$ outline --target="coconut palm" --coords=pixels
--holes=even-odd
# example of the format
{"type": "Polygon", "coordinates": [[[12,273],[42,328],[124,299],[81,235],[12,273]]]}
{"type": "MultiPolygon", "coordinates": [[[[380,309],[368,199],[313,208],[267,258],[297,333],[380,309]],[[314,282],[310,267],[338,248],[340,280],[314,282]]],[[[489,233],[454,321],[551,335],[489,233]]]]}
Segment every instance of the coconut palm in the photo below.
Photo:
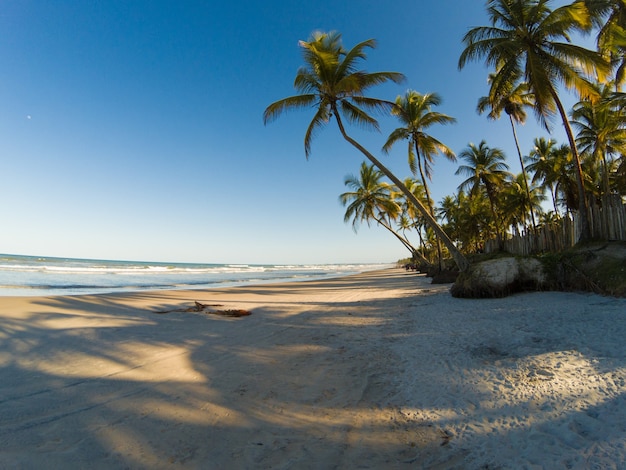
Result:
{"type": "MultiPolygon", "coordinates": [[[[532,107],[534,103],[533,95],[528,91],[529,87],[525,82],[518,82],[503,86],[499,92],[492,86],[489,95],[479,99],[477,109],[478,113],[481,114],[489,109],[488,117],[491,119],[499,119],[503,111],[508,115],[522,171],[522,175],[525,181],[524,188],[528,191],[526,199],[531,200],[528,181],[521,151],[518,140],[515,123],[524,124],[526,119],[525,107],[532,107]]],[[[535,212],[531,205],[530,214],[533,230],[536,231],[535,212]]],[[[488,82],[493,83],[496,74],[490,74],[488,82]]]]}
{"type": "MultiPolygon", "coordinates": [[[[399,224],[404,231],[411,229],[415,229],[419,237],[422,248],[422,252],[425,256],[428,248],[426,244],[426,238],[421,231],[426,228],[426,224],[419,210],[407,199],[403,193],[396,189],[392,194],[392,196],[402,208],[402,216],[400,217],[399,224]]],[[[425,189],[421,182],[416,179],[407,176],[402,182],[419,201],[426,203],[425,189]]]]}
{"type": "Polygon", "coordinates": [[[478,146],[472,143],[459,154],[459,158],[467,163],[459,166],[455,174],[469,176],[459,185],[458,190],[467,191],[471,199],[476,197],[483,188],[490,203],[493,219],[496,224],[498,236],[501,232],[498,230],[500,223],[500,219],[497,208],[497,197],[505,182],[511,176],[508,170],[508,166],[505,162],[505,157],[503,151],[497,148],[490,148],[483,139],[478,146]]]}
{"type": "Polygon", "coordinates": [[[626,3],[622,0],[584,0],[589,10],[596,25],[599,29],[596,37],[598,50],[609,56],[611,64],[614,69],[614,80],[615,88],[618,89],[624,82],[626,78],[626,3]]]}
{"type": "Polygon", "coordinates": [[[437,209],[436,208],[438,218],[444,223],[444,228],[457,243],[460,239],[460,234],[457,229],[457,218],[459,205],[456,197],[451,195],[446,195],[440,202],[437,209]]]}
{"type": "Polygon", "coordinates": [[[549,188],[552,198],[554,212],[558,214],[556,188],[561,167],[563,166],[563,160],[556,151],[557,142],[553,139],[546,139],[542,137],[535,139],[533,148],[525,160],[527,164],[527,170],[533,174],[532,184],[540,183],[543,186],[549,188]]]}
{"type": "Polygon", "coordinates": [[[389,184],[381,181],[384,175],[372,165],[362,162],[358,176],[350,175],[344,179],[344,185],[353,190],[343,193],[339,196],[341,204],[347,207],[343,222],[352,220],[353,230],[357,230],[360,223],[364,222],[369,225],[371,220],[384,223],[386,218],[395,219],[400,214],[400,207],[391,198],[390,194],[391,188],[389,184]]]}
{"type": "Polygon", "coordinates": [[[404,96],[398,96],[396,100],[396,106],[391,112],[396,116],[403,126],[393,130],[383,148],[384,152],[388,153],[396,142],[403,140],[408,140],[408,157],[410,169],[415,175],[419,172],[431,213],[434,211],[427,180],[432,178],[432,166],[436,155],[440,153],[450,161],[456,161],[455,153],[447,146],[426,132],[427,129],[436,124],[448,124],[456,122],[455,118],[432,110],[432,106],[438,106],[441,102],[440,96],[434,92],[423,95],[413,90],[408,90],[404,96]]]}
{"type": "Polygon", "coordinates": [[[558,146],[554,139],[546,139],[542,137],[535,139],[534,146],[526,160],[528,171],[533,174],[532,184],[540,184],[550,189],[555,213],[558,213],[558,206],[561,202],[568,211],[578,207],[578,194],[573,160],[570,148],[565,144],[558,146]]]}
{"type": "Polygon", "coordinates": [[[270,122],[287,110],[315,107],[316,111],[306,131],[304,141],[306,157],[310,154],[312,138],[319,129],[334,118],[344,139],[358,150],[393,182],[421,212],[426,221],[433,229],[448,248],[460,270],[465,271],[469,265],[467,261],[419,200],[413,196],[403,183],[372,154],[348,134],[345,128],[344,121],[366,127],[378,129],[378,122],[367,111],[390,110],[395,105],[391,102],[365,96],[364,93],[373,86],[387,82],[399,82],[404,78],[402,74],[393,72],[381,72],[371,73],[357,69],[358,61],[366,58],[366,49],[375,47],[375,41],[371,39],[360,43],[349,50],[344,49],[340,34],[335,32],[327,33],[316,32],[309,41],[300,41],[305,65],[298,70],[293,86],[300,94],[279,100],[269,105],[264,112],[264,123],[270,122]]]}
{"type": "Polygon", "coordinates": [[[557,111],[565,128],[575,164],[579,197],[579,208],[582,224],[581,239],[590,238],[590,231],[581,162],[567,114],[557,91],[558,85],[562,84],[577,91],[581,97],[597,96],[592,84],[586,77],[592,74],[603,76],[608,72],[608,64],[601,54],[570,43],[570,33],[591,28],[592,18],[585,4],[580,1],[551,10],[549,0],[487,0],[487,10],[492,26],[476,27],[467,32],[463,39],[466,46],[459,59],[459,68],[463,68],[467,62],[484,57],[487,65],[495,67],[496,75],[492,84],[495,95],[502,95],[501,91],[511,83],[515,83],[518,77],[523,77],[534,97],[535,103],[534,110],[540,121],[549,129],[549,120],[557,111]]]}
{"type": "Polygon", "coordinates": [[[455,238],[461,245],[465,253],[474,253],[481,252],[484,248],[485,240],[495,232],[495,226],[490,212],[489,203],[486,198],[470,197],[463,191],[459,191],[455,196],[447,196],[440,202],[440,206],[438,210],[440,218],[446,221],[444,225],[449,233],[453,234],[455,238]]]}
{"type": "MultiPolygon", "coordinates": [[[[396,142],[403,140],[408,140],[408,158],[410,168],[414,175],[419,173],[425,192],[427,203],[431,216],[435,216],[434,207],[426,178],[431,179],[435,154],[440,153],[453,162],[456,158],[454,152],[447,146],[426,132],[428,128],[435,124],[447,124],[457,122],[453,117],[431,110],[442,102],[440,96],[434,92],[423,95],[413,90],[408,90],[404,96],[398,96],[396,100],[396,107],[391,111],[403,125],[391,133],[382,149],[387,154],[396,142]]],[[[439,259],[439,266],[441,270],[441,246],[437,239],[439,259]]]]}
{"type": "Polygon", "coordinates": [[[373,165],[367,165],[364,161],[360,168],[359,176],[350,175],[345,178],[344,184],[353,190],[341,194],[339,198],[342,204],[347,207],[344,218],[344,222],[352,221],[353,228],[356,232],[360,223],[365,222],[369,227],[371,220],[375,221],[399,239],[414,257],[421,258],[421,255],[416,248],[412,246],[408,240],[392,228],[392,221],[400,217],[401,207],[393,200],[391,195],[392,189],[391,185],[381,181],[384,175],[380,170],[375,169],[373,165]]]}
{"type": "Polygon", "coordinates": [[[577,143],[582,153],[589,154],[597,162],[602,164],[602,192],[605,196],[610,193],[609,174],[614,158],[626,153],[626,117],[622,111],[617,111],[608,100],[611,95],[610,85],[599,85],[598,88],[603,100],[594,102],[587,100],[583,100],[574,105],[571,115],[573,120],[572,125],[578,130],[577,143]]]}
{"type": "MultiPolygon", "coordinates": [[[[526,187],[527,183],[527,179],[525,175],[521,173],[514,176],[512,180],[505,185],[502,195],[504,212],[508,217],[507,223],[515,229],[519,226],[526,226],[530,214],[537,213],[542,213],[541,204],[545,199],[542,188],[536,186],[529,188],[526,187]]],[[[536,228],[533,224],[533,230],[536,228]]]]}

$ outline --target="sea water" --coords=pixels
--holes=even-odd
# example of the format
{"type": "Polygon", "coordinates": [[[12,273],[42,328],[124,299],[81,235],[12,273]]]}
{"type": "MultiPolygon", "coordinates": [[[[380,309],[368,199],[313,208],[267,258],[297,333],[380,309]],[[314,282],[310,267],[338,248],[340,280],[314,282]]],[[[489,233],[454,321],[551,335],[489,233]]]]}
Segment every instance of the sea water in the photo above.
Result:
{"type": "Polygon", "coordinates": [[[390,267],[393,265],[377,264],[266,265],[244,264],[213,264],[146,262],[82,259],[12,255],[0,254],[0,296],[73,295],[141,291],[167,289],[202,289],[250,284],[324,279],[390,267]]]}

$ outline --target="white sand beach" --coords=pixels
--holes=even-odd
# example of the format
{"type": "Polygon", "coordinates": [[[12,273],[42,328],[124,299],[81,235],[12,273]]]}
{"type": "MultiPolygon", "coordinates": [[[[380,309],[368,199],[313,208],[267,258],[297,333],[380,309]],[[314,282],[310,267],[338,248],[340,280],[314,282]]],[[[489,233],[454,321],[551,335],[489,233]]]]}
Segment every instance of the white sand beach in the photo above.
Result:
{"type": "Polygon", "coordinates": [[[626,468],[626,300],[589,294],[548,292],[520,294],[503,299],[473,300],[451,298],[448,285],[433,286],[422,276],[395,269],[329,280],[198,291],[177,291],[67,297],[0,297],[0,469],[82,468],[99,469],[324,469],[341,468],[513,469],[611,469],[626,468]],[[252,311],[250,316],[239,318],[180,311],[160,314],[154,312],[189,308],[196,302],[252,311]]]}

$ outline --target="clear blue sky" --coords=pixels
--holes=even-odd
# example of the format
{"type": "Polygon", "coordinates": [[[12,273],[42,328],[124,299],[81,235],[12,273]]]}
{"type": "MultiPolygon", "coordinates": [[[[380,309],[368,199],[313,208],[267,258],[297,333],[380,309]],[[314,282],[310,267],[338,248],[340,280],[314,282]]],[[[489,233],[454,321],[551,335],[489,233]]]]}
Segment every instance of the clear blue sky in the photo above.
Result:
{"type": "MultiPolygon", "coordinates": [[[[457,71],[462,36],[470,27],[488,24],[483,1],[439,0],[350,1],[322,0],[313,3],[288,0],[243,1],[75,0],[4,0],[0,6],[0,152],[2,179],[0,186],[0,253],[117,259],[230,263],[317,263],[392,262],[408,254],[383,228],[362,226],[356,235],[343,221],[344,209],[338,201],[345,175],[357,173],[362,157],[342,140],[333,121],[314,141],[311,159],[305,160],[302,137],[313,112],[293,112],[264,127],[261,113],[269,103],[293,94],[293,79],[302,59],[297,40],[308,39],[313,30],[340,30],[346,47],[372,37],[379,42],[362,67],[370,71],[398,71],[407,75],[406,83],[373,89],[370,95],[393,100],[408,89],[441,94],[444,103],[437,109],[458,119],[457,125],[430,129],[432,133],[458,153],[470,143],[485,139],[490,146],[503,148],[514,172],[519,170],[508,121],[493,122],[475,112],[477,98],[487,93],[487,69],[479,62],[457,71]]],[[[435,166],[432,187],[436,201],[455,192],[461,178],[453,174],[457,166],[440,160],[435,166]]],[[[392,118],[381,118],[381,134],[352,131],[355,136],[378,156],[388,133],[397,125],[392,118]]],[[[405,145],[380,158],[401,178],[409,176],[405,145]]],[[[529,152],[534,137],[548,135],[530,117],[519,133],[524,154],[529,152]]],[[[555,137],[564,142],[557,122],[555,137]]]]}

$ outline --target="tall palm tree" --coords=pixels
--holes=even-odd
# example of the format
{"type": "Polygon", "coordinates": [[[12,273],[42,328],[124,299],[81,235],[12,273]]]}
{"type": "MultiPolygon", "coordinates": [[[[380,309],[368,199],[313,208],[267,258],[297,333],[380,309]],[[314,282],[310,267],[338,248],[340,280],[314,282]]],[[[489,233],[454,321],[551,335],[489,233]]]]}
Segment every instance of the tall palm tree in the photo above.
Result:
{"type": "MultiPolygon", "coordinates": [[[[521,175],[525,181],[524,187],[527,192],[527,197],[529,201],[531,198],[527,175],[517,135],[515,123],[524,124],[526,119],[525,107],[532,107],[534,104],[533,94],[528,91],[529,87],[525,82],[509,83],[502,87],[498,93],[492,85],[489,95],[479,99],[477,109],[479,115],[489,109],[488,117],[494,120],[499,118],[503,111],[508,115],[522,171],[521,175]]],[[[533,231],[536,231],[535,211],[531,205],[530,213],[533,231]]],[[[489,79],[490,84],[494,82],[495,74],[490,74],[489,79]]]]}
{"type": "MultiPolygon", "coordinates": [[[[441,97],[435,93],[428,93],[423,95],[413,90],[408,90],[404,96],[398,96],[396,100],[396,107],[392,109],[392,113],[396,116],[403,126],[396,129],[391,133],[383,147],[383,152],[388,153],[395,143],[401,140],[408,140],[408,155],[409,165],[414,175],[419,172],[426,196],[427,203],[431,216],[435,217],[434,205],[431,199],[427,179],[431,179],[434,156],[440,153],[452,162],[456,160],[454,152],[447,146],[426,132],[428,128],[435,124],[447,124],[456,122],[455,118],[432,110],[432,107],[441,104],[441,97]]],[[[441,246],[437,236],[437,243],[439,259],[439,267],[441,271],[441,246]]]]}
{"type": "Polygon", "coordinates": [[[500,219],[497,208],[497,196],[506,181],[510,176],[503,151],[497,148],[490,148],[483,139],[478,146],[472,143],[459,154],[459,158],[467,163],[459,166],[455,174],[467,175],[468,177],[459,186],[459,190],[466,191],[472,198],[479,194],[482,187],[484,189],[489,200],[493,217],[496,224],[498,236],[500,233],[500,219]]]}
{"type": "Polygon", "coordinates": [[[365,148],[348,134],[344,125],[344,118],[349,122],[365,127],[378,129],[378,122],[365,111],[390,110],[395,105],[391,102],[364,96],[365,92],[373,86],[391,81],[400,82],[404,78],[402,74],[393,72],[381,72],[371,73],[357,69],[358,61],[366,58],[365,49],[375,47],[376,42],[372,39],[360,43],[349,50],[343,48],[340,34],[335,32],[327,33],[316,32],[309,41],[300,41],[305,65],[298,70],[293,84],[300,94],[279,100],[269,105],[264,112],[264,123],[274,120],[286,110],[315,107],[316,112],[306,131],[304,141],[306,157],[310,154],[312,138],[317,130],[334,118],[344,139],[359,151],[391,180],[421,212],[426,220],[448,248],[460,270],[464,272],[469,266],[468,262],[423,205],[396,176],[365,148]]]}
{"type": "Polygon", "coordinates": [[[540,121],[548,128],[549,118],[558,112],[566,132],[576,167],[580,214],[582,223],[581,239],[590,238],[590,233],[582,167],[572,130],[565,109],[557,91],[558,85],[563,84],[568,88],[576,90],[581,97],[596,96],[594,88],[586,77],[592,74],[603,76],[608,72],[608,64],[601,54],[570,43],[570,33],[580,30],[589,30],[592,25],[592,18],[585,4],[580,1],[551,10],[549,0],[487,0],[487,10],[492,26],[476,27],[467,32],[463,39],[466,46],[459,59],[459,68],[463,68],[468,61],[484,57],[487,64],[497,69],[494,83],[496,95],[504,87],[523,76],[535,101],[534,110],[540,121]]]}
{"type": "Polygon", "coordinates": [[[434,157],[439,153],[451,161],[456,161],[455,153],[447,146],[426,132],[427,129],[436,124],[450,124],[456,122],[455,118],[432,110],[432,106],[438,106],[441,102],[440,96],[436,93],[428,93],[423,95],[413,90],[408,90],[404,96],[398,96],[396,100],[396,106],[391,112],[396,116],[403,126],[396,129],[391,133],[383,147],[383,152],[388,153],[396,142],[403,140],[408,140],[408,155],[409,165],[414,175],[419,174],[426,193],[427,200],[432,214],[434,210],[427,181],[432,178],[432,166],[434,162],[434,157]]]}

